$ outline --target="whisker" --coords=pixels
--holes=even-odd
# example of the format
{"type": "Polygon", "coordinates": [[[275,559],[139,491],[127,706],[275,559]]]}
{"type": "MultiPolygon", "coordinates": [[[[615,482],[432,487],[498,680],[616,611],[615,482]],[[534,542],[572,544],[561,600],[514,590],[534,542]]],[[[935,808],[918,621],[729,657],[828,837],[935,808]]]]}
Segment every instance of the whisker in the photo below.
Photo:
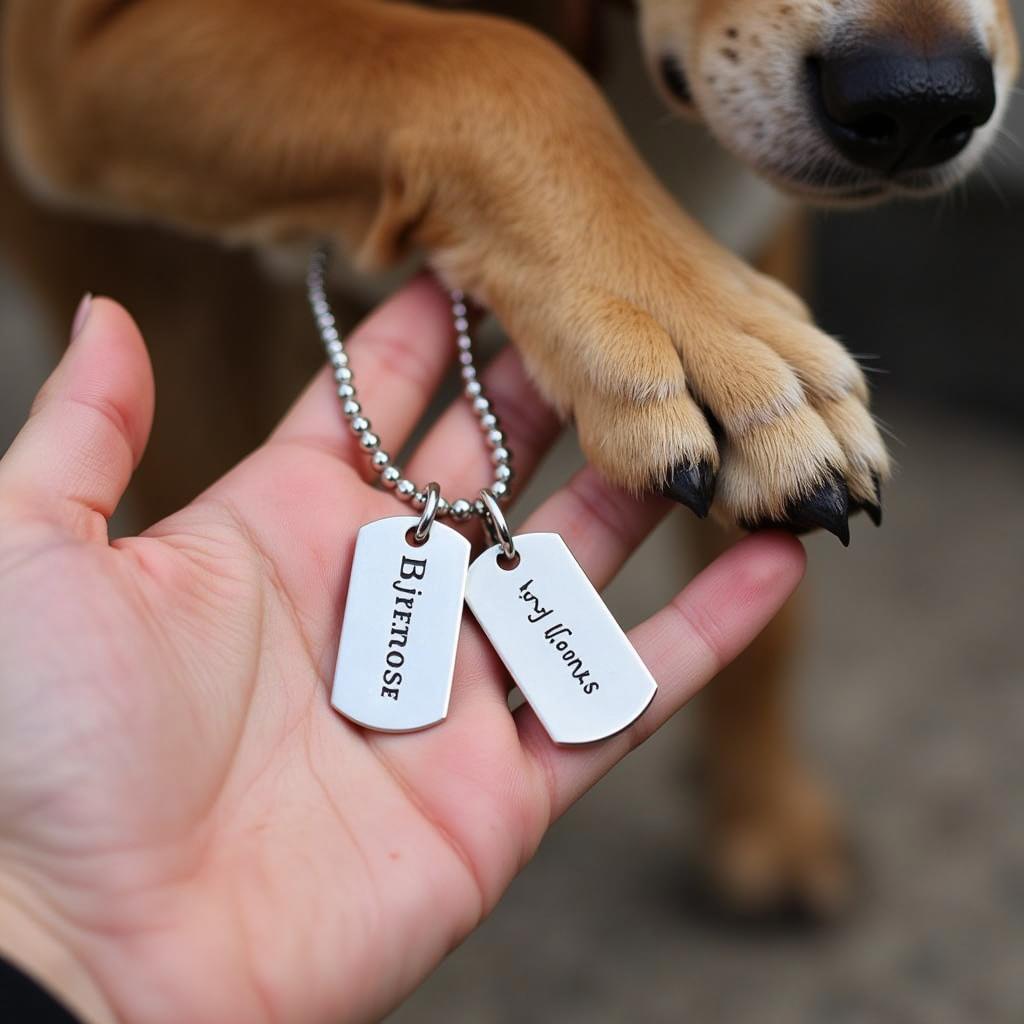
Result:
{"type": "Polygon", "coordinates": [[[899,437],[895,433],[890,424],[886,422],[883,418],[877,415],[873,415],[873,419],[877,428],[882,433],[894,443],[906,449],[907,444],[899,437]]]}
{"type": "Polygon", "coordinates": [[[1006,126],[998,126],[995,133],[1002,139],[1004,139],[1019,148],[1024,150],[1024,145],[1018,137],[1006,126]]]}
{"type": "Polygon", "coordinates": [[[997,179],[982,165],[978,169],[982,177],[992,190],[1000,201],[1004,209],[1009,210],[1010,206],[1009,200],[999,185],[997,179]]]}
{"type": "Polygon", "coordinates": [[[899,437],[888,427],[883,424],[877,424],[879,432],[884,435],[891,444],[905,449],[909,446],[899,437]]]}

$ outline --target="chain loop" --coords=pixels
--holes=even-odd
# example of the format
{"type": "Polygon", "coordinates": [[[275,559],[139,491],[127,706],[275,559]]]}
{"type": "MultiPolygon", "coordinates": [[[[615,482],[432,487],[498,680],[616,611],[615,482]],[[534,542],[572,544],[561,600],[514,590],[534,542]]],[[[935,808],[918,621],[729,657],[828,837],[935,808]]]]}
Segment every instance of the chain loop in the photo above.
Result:
{"type": "Polygon", "coordinates": [[[483,508],[483,520],[488,533],[494,543],[499,544],[506,559],[515,562],[517,555],[512,534],[501,510],[493,494],[487,488],[480,491],[480,498],[483,508]]]}
{"type": "MultiPolygon", "coordinates": [[[[307,293],[313,317],[333,371],[344,415],[385,488],[393,490],[398,498],[425,512],[430,502],[430,483],[425,490],[417,488],[386,451],[359,403],[353,371],[326,294],[325,280],[329,254],[328,246],[320,245],[312,253],[307,275],[307,293]]],[[[464,393],[477,417],[494,465],[494,480],[487,491],[495,505],[508,499],[513,472],[510,465],[511,457],[504,434],[478,377],[469,330],[468,312],[463,293],[454,289],[450,294],[464,393]]],[[[442,497],[438,486],[435,508],[430,520],[451,516],[456,522],[465,522],[474,514],[487,520],[484,503],[460,498],[449,503],[442,497]]],[[[417,540],[424,521],[422,517],[416,529],[417,540]]]]}
{"type": "Polygon", "coordinates": [[[417,544],[424,544],[429,538],[430,531],[439,510],[440,496],[440,486],[435,482],[431,482],[426,486],[425,504],[418,523],[414,530],[414,538],[417,544]]]}

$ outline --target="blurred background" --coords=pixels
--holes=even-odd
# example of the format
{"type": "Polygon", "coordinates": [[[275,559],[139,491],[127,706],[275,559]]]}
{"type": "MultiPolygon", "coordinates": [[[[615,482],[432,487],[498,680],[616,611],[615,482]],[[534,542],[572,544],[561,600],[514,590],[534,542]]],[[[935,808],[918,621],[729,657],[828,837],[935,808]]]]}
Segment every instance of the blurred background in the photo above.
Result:
{"type": "MultiPolygon", "coordinates": [[[[875,408],[890,430],[899,472],[886,493],[884,528],[857,519],[850,551],[828,538],[810,537],[803,650],[795,667],[800,738],[843,806],[858,864],[857,895],[847,915],[827,925],[740,921],[711,912],[698,871],[700,776],[691,707],[566,815],[490,919],[392,1019],[396,1024],[663,1021],[854,1024],[1017,1024],[1024,1012],[1024,353],[1024,102],[1013,111],[1002,146],[970,185],[939,201],[813,218],[809,290],[821,323],[859,353],[872,355],[875,408]]],[[[296,280],[264,274],[257,258],[135,226],[111,228],[97,241],[90,223],[30,207],[8,179],[0,184],[0,450],[9,442],[61,347],[76,295],[86,288],[114,293],[133,309],[152,342],[160,399],[150,462],[121,519],[124,530],[184,500],[263,435],[319,360],[296,280]],[[247,334],[257,323],[280,343],[257,360],[246,349],[247,334]],[[229,312],[205,312],[204,296],[231,294],[229,312]],[[30,291],[28,279],[55,284],[30,291]]],[[[699,565],[680,513],[654,534],[609,592],[614,609],[628,627],[673,594],[699,565]]],[[[682,146],[710,147],[702,132],[670,123],[629,56],[612,58],[605,72],[642,148],[659,167],[671,166],[682,146]]],[[[530,487],[516,518],[566,477],[579,458],[568,436],[530,487]]],[[[712,229],[738,248],[750,248],[755,226],[721,205],[712,229]]],[[[626,16],[611,12],[606,31],[632,35],[626,16]]],[[[680,193],[704,185],[673,181],[680,193]]]]}

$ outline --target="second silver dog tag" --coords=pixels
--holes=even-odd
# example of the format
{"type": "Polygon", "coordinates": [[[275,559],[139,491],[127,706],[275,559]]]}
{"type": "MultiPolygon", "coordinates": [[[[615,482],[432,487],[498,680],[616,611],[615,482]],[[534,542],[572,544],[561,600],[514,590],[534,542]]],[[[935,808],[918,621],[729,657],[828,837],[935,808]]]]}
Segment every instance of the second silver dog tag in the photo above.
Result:
{"type": "Polygon", "coordinates": [[[514,537],[515,558],[507,558],[500,543],[485,551],[470,567],[466,591],[467,603],[505,665],[552,739],[561,744],[583,744],[605,739],[630,725],[646,708],[657,690],[655,681],[560,536],[548,533],[523,535],[514,537]]]}
{"type": "Polygon", "coordinates": [[[365,727],[379,731],[402,732],[424,729],[443,720],[447,714],[463,604],[470,543],[456,531],[439,523],[430,524],[425,541],[417,545],[414,532],[423,522],[415,517],[396,517],[379,520],[359,529],[339,646],[331,703],[345,717],[365,727]]]}

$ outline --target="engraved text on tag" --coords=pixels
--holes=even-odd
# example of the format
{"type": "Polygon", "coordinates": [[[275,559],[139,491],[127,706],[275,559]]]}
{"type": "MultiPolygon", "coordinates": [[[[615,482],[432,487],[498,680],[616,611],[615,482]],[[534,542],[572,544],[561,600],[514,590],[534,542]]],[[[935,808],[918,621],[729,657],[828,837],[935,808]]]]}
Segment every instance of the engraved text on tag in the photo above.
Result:
{"type": "Polygon", "coordinates": [[[414,517],[393,517],[373,522],[359,530],[354,556],[332,693],[332,706],[348,718],[373,730],[401,732],[425,728],[443,720],[447,713],[462,610],[470,542],[450,528],[436,522],[423,545],[410,543],[411,531],[419,521],[414,517]]]}
{"type": "Polygon", "coordinates": [[[603,739],[624,729],[644,711],[657,689],[654,680],[568,548],[557,534],[525,534],[514,538],[518,561],[514,568],[504,569],[499,545],[484,552],[470,567],[465,598],[488,638],[553,740],[562,744],[579,744],[603,739]]]}

